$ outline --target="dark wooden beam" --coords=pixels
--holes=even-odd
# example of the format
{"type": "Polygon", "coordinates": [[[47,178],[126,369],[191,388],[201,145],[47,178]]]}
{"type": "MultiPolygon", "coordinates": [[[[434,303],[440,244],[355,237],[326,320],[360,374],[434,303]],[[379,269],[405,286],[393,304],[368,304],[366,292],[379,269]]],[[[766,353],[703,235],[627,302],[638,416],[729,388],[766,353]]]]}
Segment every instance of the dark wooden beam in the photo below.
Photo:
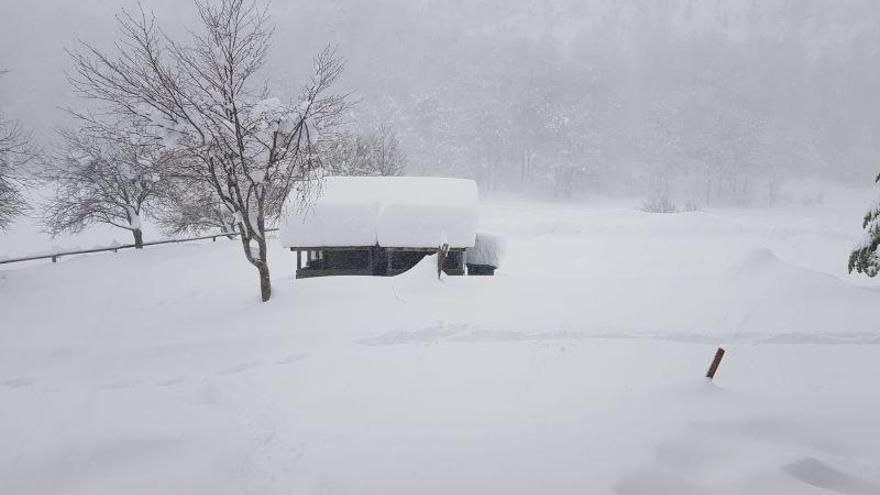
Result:
{"type": "Polygon", "coordinates": [[[305,251],[311,250],[330,251],[342,251],[363,250],[372,248],[374,246],[294,246],[289,248],[292,250],[297,250],[297,249],[305,251]]]}
{"type": "MultiPolygon", "coordinates": [[[[380,246],[293,246],[288,248],[292,251],[298,250],[341,251],[364,250],[380,246]]],[[[437,247],[427,248],[399,247],[383,247],[381,248],[390,251],[416,252],[433,253],[439,252],[437,247]]],[[[458,251],[463,251],[468,248],[454,248],[450,247],[449,252],[458,251]]]]}

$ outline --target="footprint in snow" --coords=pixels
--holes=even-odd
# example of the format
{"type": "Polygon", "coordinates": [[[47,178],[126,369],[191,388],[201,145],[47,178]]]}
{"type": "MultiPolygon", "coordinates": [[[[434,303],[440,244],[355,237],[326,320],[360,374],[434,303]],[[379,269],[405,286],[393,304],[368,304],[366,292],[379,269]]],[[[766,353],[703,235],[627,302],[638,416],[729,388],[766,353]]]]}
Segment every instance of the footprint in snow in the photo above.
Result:
{"type": "Polygon", "coordinates": [[[806,457],[782,467],[783,471],[794,478],[806,484],[833,492],[849,495],[872,495],[880,494],[880,483],[876,483],[845,472],[811,457],[806,457]]]}
{"type": "Polygon", "coordinates": [[[176,378],[171,378],[163,380],[156,382],[158,386],[167,387],[172,386],[183,382],[185,378],[181,377],[174,377],[176,378]]]}
{"type": "Polygon", "coordinates": [[[107,384],[99,387],[102,390],[119,390],[132,388],[138,384],[139,382],[135,380],[130,380],[126,381],[120,381],[107,384]]]}
{"type": "Polygon", "coordinates": [[[220,375],[228,375],[241,373],[245,371],[249,370],[257,366],[260,363],[256,361],[252,361],[239,364],[235,366],[222,370],[217,373],[220,375]]]}
{"type": "Polygon", "coordinates": [[[742,480],[753,478],[765,466],[774,466],[793,481],[831,492],[846,495],[880,495],[880,481],[861,477],[810,456],[796,457],[796,462],[790,462],[790,449],[807,449],[833,455],[848,451],[845,445],[828,439],[808,428],[776,417],[758,416],[741,418],[690,422],[688,429],[673,437],[660,442],[654,448],[654,464],[624,476],[614,488],[618,495],[633,495],[662,493],[699,494],[718,489],[717,485],[699,485],[698,481],[706,482],[706,474],[722,470],[729,473],[738,473],[735,478],[742,480]]]}
{"type": "Polygon", "coordinates": [[[619,495],[650,495],[665,494],[688,495],[703,495],[709,492],[695,485],[684,479],[671,474],[658,471],[644,471],[626,476],[620,480],[614,488],[614,492],[619,495]]]}
{"type": "Polygon", "coordinates": [[[296,363],[306,358],[305,354],[292,354],[276,361],[275,362],[276,365],[284,365],[296,363]]]}
{"type": "Polygon", "coordinates": [[[223,403],[223,395],[219,388],[209,383],[205,383],[198,387],[193,394],[193,401],[197,404],[207,406],[216,406],[223,403]]]}
{"type": "Polygon", "coordinates": [[[16,389],[30,387],[33,383],[29,380],[21,378],[13,379],[8,380],[0,381],[0,386],[2,386],[16,389]]]}

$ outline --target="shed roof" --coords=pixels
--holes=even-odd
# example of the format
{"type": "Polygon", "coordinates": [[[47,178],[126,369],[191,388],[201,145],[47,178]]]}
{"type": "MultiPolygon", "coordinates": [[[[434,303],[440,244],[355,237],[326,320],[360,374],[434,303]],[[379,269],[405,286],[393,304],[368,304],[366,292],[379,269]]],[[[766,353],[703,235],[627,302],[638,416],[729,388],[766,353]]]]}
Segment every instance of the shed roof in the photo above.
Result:
{"type": "Polygon", "coordinates": [[[429,177],[329,177],[324,179],[320,192],[313,204],[306,208],[295,208],[290,201],[282,218],[280,239],[283,246],[300,248],[370,246],[418,248],[434,248],[446,242],[453,248],[473,247],[476,233],[478,212],[478,189],[473,180],[429,177]]]}

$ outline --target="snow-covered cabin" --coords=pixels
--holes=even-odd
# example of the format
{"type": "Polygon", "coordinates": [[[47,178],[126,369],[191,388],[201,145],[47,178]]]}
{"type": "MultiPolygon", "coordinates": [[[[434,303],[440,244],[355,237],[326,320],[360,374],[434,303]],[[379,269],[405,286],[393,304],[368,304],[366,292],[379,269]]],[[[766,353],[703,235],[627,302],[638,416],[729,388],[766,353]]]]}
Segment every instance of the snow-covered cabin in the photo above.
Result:
{"type": "Polygon", "coordinates": [[[290,200],[281,221],[280,239],[283,246],[297,253],[297,278],[333,275],[394,275],[406,271],[427,255],[435,253],[445,244],[450,247],[442,269],[449,275],[464,275],[464,250],[474,246],[478,220],[478,188],[473,180],[427,177],[329,177],[324,179],[319,193],[309,207],[299,208],[290,200]]]}

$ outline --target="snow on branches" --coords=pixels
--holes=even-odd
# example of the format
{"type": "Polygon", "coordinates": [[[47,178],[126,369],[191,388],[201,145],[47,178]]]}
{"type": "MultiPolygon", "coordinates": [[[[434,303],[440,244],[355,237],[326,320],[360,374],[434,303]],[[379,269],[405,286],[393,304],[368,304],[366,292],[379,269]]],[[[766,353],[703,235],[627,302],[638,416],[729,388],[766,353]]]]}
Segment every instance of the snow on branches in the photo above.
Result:
{"type": "Polygon", "coordinates": [[[336,126],[347,105],[346,95],[329,93],[344,67],[331,46],[316,55],[312,76],[297,96],[287,100],[271,93],[266,83],[256,78],[266,62],[273,32],[266,9],[249,0],[222,0],[195,4],[202,27],[201,32],[191,31],[187,42],[171,39],[157,27],[155,18],[142,11],[135,14],[124,11],[119,18],[123,38],[117,45],[118,53],[114,56],[87,44],[72,54],[75,71],[70,81],[79,95],[104,103],[106,112],[139,123],[149,136],[165,148],[182,157],[174,178],[189,185],[206,185],[232,217],[241,236],[245,257],[259,271],[263,301],[271,296],[266,245],[266,224],[280,214],[283,202],[294,184],[306,188],[321,162],[317,146],[324,133],[336,126]]]}
{"type": "MultiPolygon", "coordinates": [[[[855,271],[859,273],[863,273],[871,277],[875,277],[880,271],[880,259],[877,254],[877,250],[880,245],[880,201],[877,201],[865,215],[862,224],[865,235],[863,240],[854,248],[849,257],[848,268],[849,272],[855,271]]],[[[880,181],[880,175],[877,180],[880,181]]]]}
{"type": "Polygon", "coordinates": [[[22,193],[28,184],[28,177],[24,167],[38,156],[38,151],[32,142],[30,136],[17,121],[7,119],[0,111],[0,230],[4,229],[18,216],[24,213],[27,208],[27,204],[22,193]]]}
{"type": "Polygon", "coordinates": [[[145,207],[155,203],[162,190],[163,171],[173,156],[154,143],[139,143],[128,134],[90,126],[77,129],[60,132],[63,145],[41,174],[43,179],[55,188],[55,193],[46,206],[45,221],[49,231],[54,235],[64,232],[79,232],[89,225],[101,223],[132,231],[135,246],[142,246],[142,217],[145,207]]]}

